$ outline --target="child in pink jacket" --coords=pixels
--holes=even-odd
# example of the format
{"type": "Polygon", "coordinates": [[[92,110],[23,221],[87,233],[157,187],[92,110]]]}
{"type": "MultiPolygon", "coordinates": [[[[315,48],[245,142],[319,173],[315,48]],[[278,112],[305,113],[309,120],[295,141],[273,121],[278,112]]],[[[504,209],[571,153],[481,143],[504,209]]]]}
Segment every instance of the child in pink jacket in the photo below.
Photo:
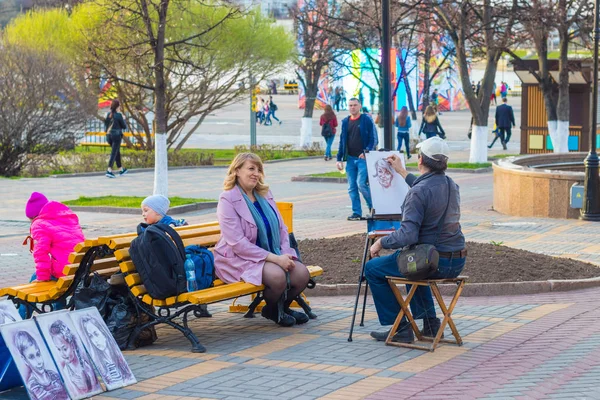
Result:
{"type": "MultiPolygon", "coordinates": [[[[54,201],[49,201],[42,193],[33,192],[27,202],[25,214],[31,221],[30,236],[33,241],[32,250],[36,270],[30,281],[45,281],[56,280],[64,275],[63,270],[68,261],[69,255],[77,244],[84,241],[84,236],[77,216],[64,204],[54,201]]],[[[64,308],[64,305],[55,304],[55,309],[64,308]]],[[[25,310],[22,306],[20,311],[23,317],[25,310]]]]}

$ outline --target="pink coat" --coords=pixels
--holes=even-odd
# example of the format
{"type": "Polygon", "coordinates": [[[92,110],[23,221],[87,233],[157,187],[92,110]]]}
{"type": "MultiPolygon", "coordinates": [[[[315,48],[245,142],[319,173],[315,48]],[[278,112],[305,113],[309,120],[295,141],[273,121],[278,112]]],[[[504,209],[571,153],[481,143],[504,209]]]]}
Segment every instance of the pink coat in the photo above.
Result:
{"type": "MultiPolygon", "coordinates": [[[[217,217],[221,230],[221,237],[214,249],[215,269],[217,276],[226,283],[243,281],[256,285],[262,285],[262,269],[269,252],[256,245],[258,230],[255,222],[238,186],[230,190],[222,192],[219,198],[217,210],[217,217]]],[[[281,253],[296,256],[295,251],[290,248],[288,232],[277,207],[271,192],[269,191],[265,198],[276,212],[279,221],[281,253]]]]}
{"type": "Polygon", "coordinates": [[[66,205],[55,201],[49,201],[41,210],[39,215],[32,221],[31,228],[31,235],[34,241],[33,257],[36,264],[36,271],[37,279],[41,281],[46,281],[50,280],[51,276],[58,278],[64,276],[63,271],[64,267],[68,262],[69,254],[73,251],[76,244],[84,241],[84,236],[77,217],[66,205]]]}

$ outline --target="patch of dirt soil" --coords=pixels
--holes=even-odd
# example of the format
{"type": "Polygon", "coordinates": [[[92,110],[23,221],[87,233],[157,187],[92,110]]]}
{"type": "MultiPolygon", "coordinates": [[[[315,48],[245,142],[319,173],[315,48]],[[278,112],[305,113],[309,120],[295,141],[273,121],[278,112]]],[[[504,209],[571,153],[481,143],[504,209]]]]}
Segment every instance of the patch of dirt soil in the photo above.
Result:
{"type": "MultiPolygon", "coordinates": [[[[469,276],[469,282],[473,283],[488,282],[504,282],[541,281],[553,279],[571,279],[588,278],[600,276],[600,267],[592,264],[565,258],[558,258],[509,247],[483,243],[467,242],[466,246],[468,250],[467,262],[462,274],[469,276]]],[[[305,265],[318,265],[324,269],[324,273],[319,279],[319,283],[329,284],[344,283],[358,283],[365,241],[364,234],[339,238],[325,239],[308,239],[299,241],[299,248],[305,265]]],[[[381,255],[391,254],[387,251],[381,255]]]]}

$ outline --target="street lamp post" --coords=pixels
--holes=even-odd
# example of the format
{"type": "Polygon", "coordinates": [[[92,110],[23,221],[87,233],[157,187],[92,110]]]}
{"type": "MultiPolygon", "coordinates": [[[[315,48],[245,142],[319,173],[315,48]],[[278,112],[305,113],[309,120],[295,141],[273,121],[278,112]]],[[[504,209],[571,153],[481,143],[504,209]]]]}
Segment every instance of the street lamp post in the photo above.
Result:
{"type": "Polygon", "coordinates": [[[391,102],[392,98],[391,91],[391,66],[390,53],[391,49],[390,26],[390,0],[382,0],[382,55],[381,59],[382,65],[382,75],[381,79],[383,100],[382,101],[383,108],[382,113],[384,133],[384,148],[392,150],[392,124],[393,120],[392,115],[392,106],[391,102]]]}
{"type": "Polygon", "coordinates": [[[584,162],[585,166],[584,203],[581,212],[581,219],[592,221],[600,221],[600,188],[599,165],[599,160],[596,149],[597,145],[598,78],[600,27],[599,16],[600,0],[595,0],[594,17],[594,44],[592,82],[592,98],[590,136],[590,150],[584,162]]]}

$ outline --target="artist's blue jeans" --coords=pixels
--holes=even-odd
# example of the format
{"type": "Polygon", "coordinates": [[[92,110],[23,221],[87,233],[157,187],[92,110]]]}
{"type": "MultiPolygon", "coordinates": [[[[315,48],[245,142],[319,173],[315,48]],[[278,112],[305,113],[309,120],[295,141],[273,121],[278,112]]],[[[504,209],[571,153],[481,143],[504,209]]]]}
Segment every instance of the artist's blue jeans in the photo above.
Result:
{"type": "MultiPolygon", "coordinates": [[[[400,306],[385,276],[394,276],[403,277],[398,269],[396,262],[396,258],[400,251],[398,251],[391,255],[375,258],[369,261],[365,267],[365,275],[370,286],[376,309],[379,319],[381,325],[392,325],[400,311],[400,306]]],[[[416,290],[410,304],[411,311],[414,319],[432,318],[436,318],[435,308],[431,291],[429,287],[419,286],[416,290]]],[[[429,278],[433,279],[454,278],[460,274],[464,267],[466,258],[440,258],[437,272],[429,278]]],[[[410,290],[411,285],[407,285],[407,291],[410,290]]]]}
{"type": "Polygon", "coordinates": [[[370,190],[368,184],[368,176],[366,160],[358,157],[347,156],[346,170],[348,182],[348,191],[351,202],[353,214],[362,216],[361,202],[359,192],[362,194],[370,211],[372,208],[372,204],[370,190]]]}
{"type": "Polygon", "coordinates": [[[409,136],[409,132],[402,132],[398,131],[397,136],[397,151],[400,151],[402,147],[402,142],[404,142],[407,156],[408,155],[410,155],[410,148],[409,144],[410,140],[409,136]]]}
{"type": "MultiPolygon", "coordinates": [[[[63,309],[67,306],[65,301],[62,301],[60,302],[53,303],[53,311],[55,311],[63,309]]],[[[18,311],[22,318],[22,319],[26,319],[27,315],[27,307],[23,305],[20,305],[18,311]]],[[[37,279],[37,276],[35,272],[31,277],[30,282],[31,282],[37,279]]],[[[57,278],[56,278],[52,276],[50,278],[51,281],[57,281],[57,278]]]]}
{"type": "Polygon", "coordinates": [[[331,148],[335,137],[335,135],[332,135],[328,137],[324,137],[325,143],[326,141],[325,157],[332,158],[331,148]]]}

